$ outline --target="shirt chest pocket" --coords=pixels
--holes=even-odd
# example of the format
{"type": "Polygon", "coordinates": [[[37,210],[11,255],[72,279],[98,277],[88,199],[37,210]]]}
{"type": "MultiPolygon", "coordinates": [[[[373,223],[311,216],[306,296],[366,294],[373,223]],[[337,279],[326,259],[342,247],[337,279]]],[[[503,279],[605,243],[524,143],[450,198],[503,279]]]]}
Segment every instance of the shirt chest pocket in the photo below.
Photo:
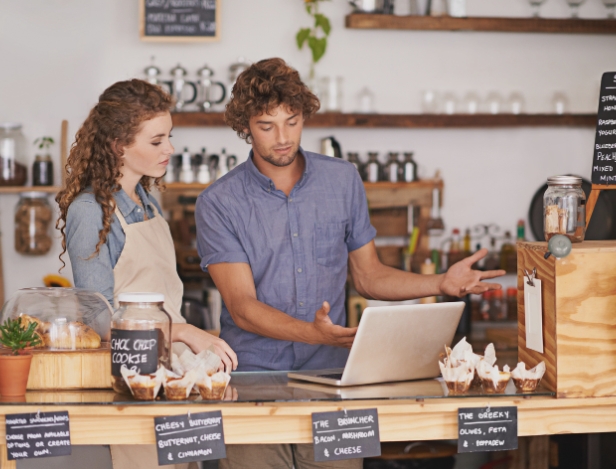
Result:
{"type": "Polygon", "coordinates": [[[317,223],[315,226],[315,236],[316,244],[315,251],[318,265],[331,267],[338,266],[346,260],[344,258],[347,253],[345,241],[345,222],[338,222],[336,223],[317,223]]]}

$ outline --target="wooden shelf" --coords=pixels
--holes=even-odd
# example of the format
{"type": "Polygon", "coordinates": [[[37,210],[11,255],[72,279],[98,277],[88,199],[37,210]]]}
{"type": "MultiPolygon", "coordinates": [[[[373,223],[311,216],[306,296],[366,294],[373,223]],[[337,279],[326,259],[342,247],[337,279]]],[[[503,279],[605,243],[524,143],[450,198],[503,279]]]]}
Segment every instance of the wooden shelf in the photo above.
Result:
{"type": "MultiPolygon", "coordinates": [[[[517,115],[509,114],[455,114],[451,115],[441,114],[376,114],[332,113],[318,113],[305,122],[305,127],[320,128],[330,128],[334,127],[345,128],[472,128],[499,127],[547,127],[551,126],[588,127],[594,127],[597,122],[597,114],[566,114],[562,115],[548,114],[521,114],[517,115]]],[[[173,122],[175,127],[220,127],[225,126],[222,113],[183,112],[173,114],[173,122]]]]}
{"type": "Polygon", "coordinates": [[[58,186],[8,186],[4,187],[0,186],[0,194],[19,194],[25,192],[43,192],[51,194],[59,192],[62,188],[58,186]]]}
{"type": "Polygon", "coordinates": [[[472,31],[542,33],[583,34],[616,34],[616,20],[610,19],[579,19],[565,18],[561,19],[543,18],[523,18],[475,17],[460,18],[447,16],[436,17],[428,16],[402,16],[378,14],[351,14],[346,16],[346,27],[353,29],[379,29],[437,31],[472,31]]]}

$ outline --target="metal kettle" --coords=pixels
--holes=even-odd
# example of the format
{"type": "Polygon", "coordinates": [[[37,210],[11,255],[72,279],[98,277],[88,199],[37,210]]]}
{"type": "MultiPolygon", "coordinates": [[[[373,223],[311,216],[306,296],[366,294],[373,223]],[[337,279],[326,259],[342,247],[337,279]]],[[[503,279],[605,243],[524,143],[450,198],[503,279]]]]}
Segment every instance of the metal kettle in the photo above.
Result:
{"type": "Polygon", "coordinates": [[[389,14],[393,13],[393,0],[349,0],[349,3],[355,8],[355,12],[360,13],[382,13],[389,14]]]}
{"type": "Polygon", "coordinates": [[[321,151],[320,153],[324,155],[338,158],[342,158],[342,152],[341,147],[338,141],[332,136],[321,139],[321,151]]]}
{"type": "Polygon", "coordinates": [[[212,69],[206,65],[197,71],[198,80],[197,81],[197,102],[199,109],[206,112],[211,111],[212,106],[224,102],[226,95],[226,89],[223,83],[211,80],[214,73],[212,69]],[[212,98],[212,89],[216,86],[220,87],[221,95],[217,101],[212,98]]]}
{"type": "Polygon", "coordinates": [[[179,64],[170,71],[172,79],[170,83],[171,93],[175,100],[175,111],[181,111],[183,107],[187,104],[193,103],[197,97],[197,89],[195,84],[185,79],[187,71],[179,64]],[[189,87],[193,90],[193,96],[189,99],[184,100],[184,88],[189,87]]]}

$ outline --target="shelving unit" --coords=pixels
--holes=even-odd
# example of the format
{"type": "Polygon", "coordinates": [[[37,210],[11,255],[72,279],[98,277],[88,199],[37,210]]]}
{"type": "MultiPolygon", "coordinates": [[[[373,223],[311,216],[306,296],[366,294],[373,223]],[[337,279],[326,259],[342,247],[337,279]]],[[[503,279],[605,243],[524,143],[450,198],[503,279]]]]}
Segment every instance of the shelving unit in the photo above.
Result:
{"type": "Polygon", "coordinates": [[[59,192],[62,188],[58,186],[8,186],[6,187],[0,187],[0,194],[19,194],[25,192],[43,192],[51,194],[59,192]]]}
{"type": "Polygon", "coordinates": [[[436,17],[428,16],[402,16],[378,14],[351,14],[346,16],[345,23],[346,27],[352,29],[380,29],[430,31],[472,31],[495,32],[544,33],[579,34],[616,34],[616,20],[611,19],[531,18],[470,17],[460,18],[445,16],[436,17]]]}
{"type": "MultiPolygon", "coordinates": [[[[597,120],[596,114],[565,114],[561,115],[549,114],[454,114],[450,115],[442,114],[370,114],[348,113],[318,113],[305,122],[305,127],[321,128],[468,128],[515,127],[595,127],[597,120]]],[[[184,112],[173,114],[173,122],[175,127],[225,127],[223,113],[184,112]]]]}

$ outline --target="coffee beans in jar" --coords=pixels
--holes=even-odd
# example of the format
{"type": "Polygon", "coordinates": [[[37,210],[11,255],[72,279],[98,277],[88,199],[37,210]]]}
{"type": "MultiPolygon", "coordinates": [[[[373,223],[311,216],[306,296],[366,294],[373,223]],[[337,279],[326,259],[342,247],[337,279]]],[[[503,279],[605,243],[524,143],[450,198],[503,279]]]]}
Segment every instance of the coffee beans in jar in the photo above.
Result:
{"type": "Polygon", "coordinates": [[[46,253],[50,250],[52,244],[52,240],[50,232],[52,223],[52,210],[47,200],[47,194],[43,192],[25,192],[20,195],[20,199],[15,210],[15,248],[18,253],[33,255],[42,255],[46,253]]]}

